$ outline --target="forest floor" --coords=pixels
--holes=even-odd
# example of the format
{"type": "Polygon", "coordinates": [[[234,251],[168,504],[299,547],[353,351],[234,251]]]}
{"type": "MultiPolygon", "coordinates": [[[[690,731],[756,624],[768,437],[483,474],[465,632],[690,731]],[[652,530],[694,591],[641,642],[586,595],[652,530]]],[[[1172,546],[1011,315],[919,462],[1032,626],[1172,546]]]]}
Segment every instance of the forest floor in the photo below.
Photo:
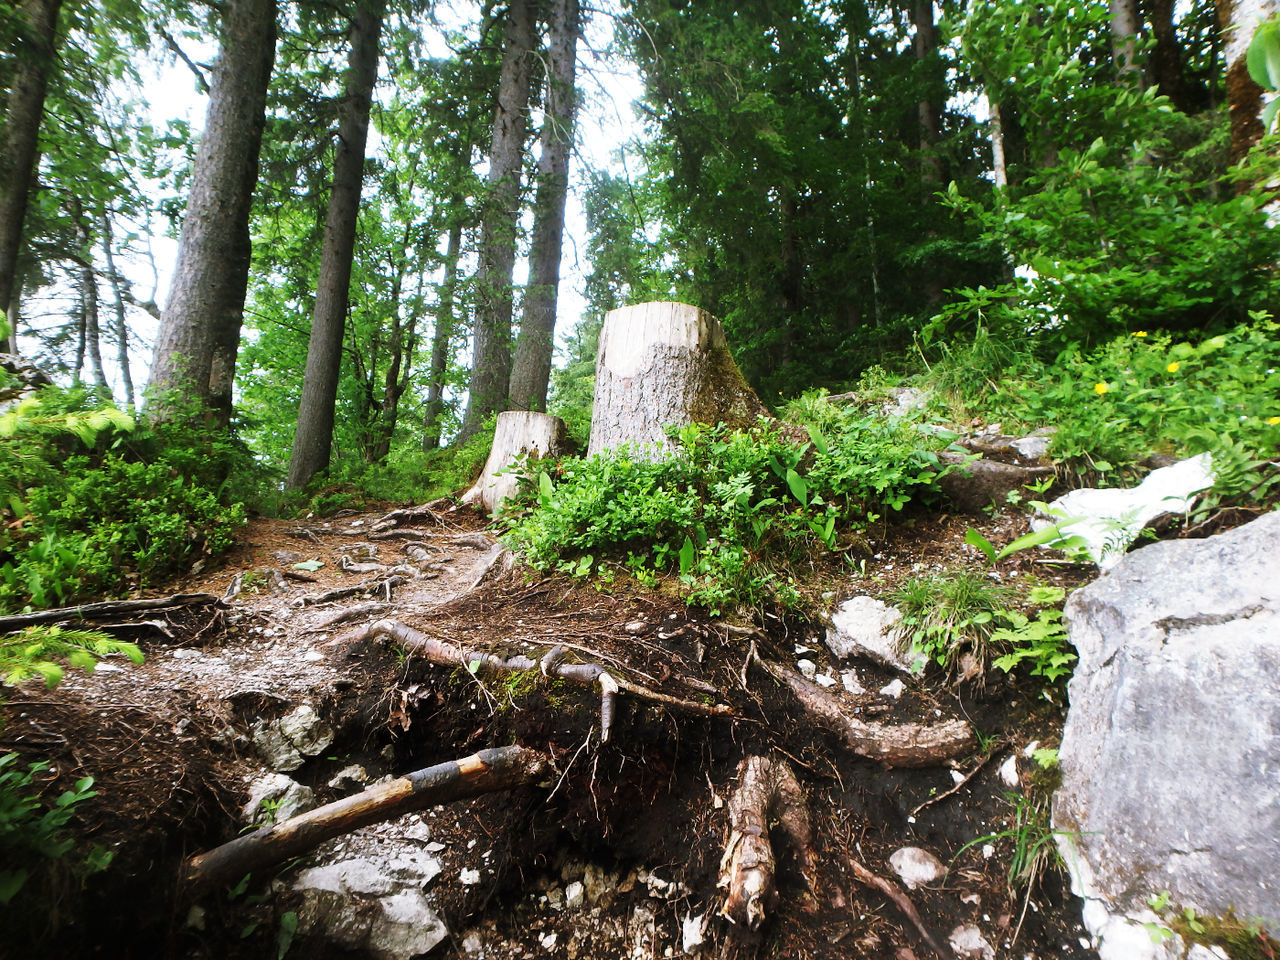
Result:
{"type": "MultiPolygon", "coordinates": [[[[525,787],[412,815],[442,864],[427,891],[450,933],[432,957],[660,957],[684,955],[688,929],[704,929],[701,956],[718,955],[729,932],[716,886],[739,763],[750,753],[786,759],[802,785],[813,827],[816,876],[811,898],[794,857],[780,853],[778,899],[753,946],[758,957],[923,959],[936,955],[896,904],[856,879],[849,858],[899,885],[888,857],[902,846],[924,847],[950,868],[944,877],[906,893],[943,950],[956,927],[976,926],[994,958],[1070,960],[1093,956],[1062,873],[1049,865],[1028,888],[1010,889],[1016,807],[1009,794],[1048,797],[1028,749],[1057,746],[1066,705],[995,670],[959,686],[933,673],[908,678],[898,698],[877,693],[897,675],[860,662],[855,668],[867,692],[849,700],[853,712],[885,723],[965,719],[981,736],[970,754],[921,768],[891,768],[857,755],[811,720],[769,673],[747,662],[752,639],[763,658],[794,668],[802,656],[839,675],[823,640],[825,625],[798,619],[725,622],[685,605],[674,592],[540,575],[523,567],[488,569],[497,552],[480,516],[464,507],[421,516],[405,536],[371,542],[365,535],[382,513],[296,521],[254,519],[217,568],[168,585],[172,593],[241,591],[224,603],[182,608],[139,629],[146,663],[106,662],[93,675],[72,674],[53,692],[29,684],[5,702],[0,751],[52,762],[43,787],[49,796],[87,775],[100,795],[77,811],[77,838],[116,851],[115,863],[80,892],[66,891],[60,916],[30,916],[24,956],[46,955],[49,942],[66,956],[277,957],[279,918],[293,908],[288,880],[310,861],[288,863],[274,884],[205,896],[196,915],[177,882],[186,858],[237,836],[249,781],[265,771],[248,738],[253,724],[310,702],[335,731],[334,744],[293,774],[326,802],[343,794],[326,784],[343,768],[358,762],[373,776],[401,774],[493,746],[519,743],[552,757],[554,789],[525,787]],[[429,663],[353,632],[378,617],[395,619],[439,640],[535,658],[553,646],[673,698],[727,702],[733,715],[709,718],[623,695],[609,743],[599,743],[600,697],[541,676],[502,684],[429,663]],[[330,589],[385,581],[387,571],[343,572],[344,560],[367,562],[355,545],[375,542],[377,564],[396,565],[407,541],[419,544],[427,575],[325,603],[308,602],[330,589]],[[319,560],[324,566],[295,580],[298,560],[319,560]],[[1012,757],[1021,777],[1015,789],[1001,777],[1012,757]],[[358,606],[361,619],[335,624],[333,618],[358,606]]],[[[858,575],[833,587],[838,597],[887,592],[902,576],[949,567],[982,568],[963,535],[973,525],[995,543],[1023,533],[1025,521],[1013,514],[974,518],[920,514],[872,531],[858,575]]],[[[1001,565],[1002,576],[1075,585],[1089,574],[1022,556],[1001,565]]],[[[351,956],[299,933],[290,956],[351,956]]],[[[0,943],[0,955],[21,945],[24,936],[12,929],[0,943]]]]}

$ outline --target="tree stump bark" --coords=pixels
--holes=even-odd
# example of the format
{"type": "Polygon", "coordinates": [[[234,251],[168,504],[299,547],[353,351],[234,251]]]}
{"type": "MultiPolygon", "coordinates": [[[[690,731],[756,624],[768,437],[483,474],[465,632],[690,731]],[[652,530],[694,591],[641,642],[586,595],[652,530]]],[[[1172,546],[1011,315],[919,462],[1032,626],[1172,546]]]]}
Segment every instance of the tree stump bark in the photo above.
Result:
{"type": "Polygon", "coordinates": [[[567,432],[564,420],[547,414],[528,411],[508,411],[498,415],[494,441],[482,475],[472,488],[463,495],[462,502],[479,504],[494,516],[499,515],[503,502],[515,493],[520,479],[518,474],[508,471],[522,455],[557,456],[566,446],[567,432]]]}
{"type": "Polygon", "coordinates": [[[705,311],[682,303],[654,302],[612,310],[606,317],[599,344],[589,455],[624,444],[632,445],[641,456],[662,457],[675,449],[664,432],[668,425],[682,426],[692,422],[743,428],[770,414],[743,377],[731,355],[720,322],[705,311]]]}

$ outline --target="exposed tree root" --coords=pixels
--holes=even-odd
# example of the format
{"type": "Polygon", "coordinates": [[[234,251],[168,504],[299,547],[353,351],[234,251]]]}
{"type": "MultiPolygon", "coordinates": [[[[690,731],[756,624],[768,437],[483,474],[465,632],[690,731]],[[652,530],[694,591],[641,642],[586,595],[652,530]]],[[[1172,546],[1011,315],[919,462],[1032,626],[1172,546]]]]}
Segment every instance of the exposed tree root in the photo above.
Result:
{"type": "Polygon", "coordinates": [[[302,597],[301,602],[305,605],[311,605],[335,601],[349,597],[364,594],[384,593],[389,602],[392,589],[409,582],[410,578],[399,574],[364,582],[352,586],[335,589],[319,595],[302,597]]]}
{"type": "Polygon", "coordinates": [[[562,648],[554,647],[539,660],[520,655],[504,658],[483,650],[468,649],[430,636],[397,621],[380,620],[368,626],[338,639],[337,643],[358,642],[385,635],[400,644],[406,654],[421,657],[437,664],[464,668],[478,675],[538,672],[587,686],[599,686],[602,694],[602,739],[607,739],[612,719],[614,695],[619,691],[685,712],[711,716],[732,715],[732,708],[722,704],[709,704],[682,699],[652,690],[610,673],[601,664],[564,661],[562,648]]]}
{"type": "MultiPolygon", "coordinates": [[[[739,783],[728,803],[730,833],[720,865],[718,887],[727,892],[720,914],[737,927],[753,932],[757,931],[778,898],[774,882],[776,860],[770,840],[769,825],[773,821],[796,853],[811,896],[815,892],[816,868],[812,846],[812,832],[803,793],[791,769],[785,761],[750,755],[738,767],[739,783]]],[[[732,933],[730,942],[742,938],[732,933]]]]}
{"type": "Polygon", "coordinates": [[[159,598],[104,601],[69,607],[50,609],[0,617],[0,632],[9,631],[40,624],[54,624],[76,622],[89,622],[105,618],[114,618],[128,613],[208,605],[219,607],[226,607],[222,599],[212,594],[180,594],[159,598]]]}
{"type": "Polygon", "coordinates": [[[935,724],[892,724],[870,723],[851,716],[843,709],[840,699],[797,673],[762,659],[756,654],[754,660],[776,679],[788,686],[803,708],[816,722],[840,736],[854,753],[894,766],[926,766],[938,764],[971,751],[975,742],[970,729],[963,721],[953,720],[935,724]]]}
{"type": "Polygon", "coordinates": [[[512,746],[480,751],[475,755],[420,770],[276,824],[270,825],[186,861],[182,880],[191,895],[235,881],[246,875],[303,854],[329,839],[411,811],[495,791],[505,790],[534,782],[551,767],[545,755],[523,747],[512,746]]]}
{"type": "Polygon", "coordinates": [[[850,856],[846,858],[846,862],[860,883],[886,896],[914,926],[921,937],[938,956],[949,959],[954,956],[951,950],[943,948],[928,931],[911,901],[895,884],[873,873],[856,859],[850,856]]]}

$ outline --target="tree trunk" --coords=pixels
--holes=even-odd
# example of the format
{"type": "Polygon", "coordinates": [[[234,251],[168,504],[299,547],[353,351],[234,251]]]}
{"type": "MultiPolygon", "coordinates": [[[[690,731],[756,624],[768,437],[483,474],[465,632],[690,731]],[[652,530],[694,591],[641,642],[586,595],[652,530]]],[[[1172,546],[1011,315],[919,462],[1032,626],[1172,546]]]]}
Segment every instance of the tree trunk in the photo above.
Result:
{"type": "Polygon", "coordinates": [[[1148,0],[1147,18],[1156,44],[1148,60],[1148,70],[1151,83],[1181,111],[1189,112],[1185,81],[1185,60],[1174,22],[1174,0],[1148,0]]]}
{"type": "Polygon", "coordinates": [[[530,283],[525,296],[523,318],[512,371],[509,408],[516,410],[545,411],[553,348],[568,180],[569,155],[573,144],[577,100],[575,90],[577,40],[580,32],[578,0],[553,0],[546,109],[541,138],[542,142],[530,262],[530,283]]]}
{"type": "Polygon", "coordinates": [[[477,433],[488,416],[502,409],[509,393],[511,362],[512,277],[515,259],[523,152],[532,69],[532,52],[536,38],[532,0],[510,0],[497,102],[491,140],[490,163],[476,282],[477,299],[468,402],[458,439],[461,443],[477,433]]]}
{"type": "Polygon", "coordinates": [[[540,457],[556,456],[564,452],[567,436],[565,421],[548,414],[530,411],[505,411],[497,416],[494,441],[482,475],[472,488],[461,498],[464,503],[477,503],[494,516],[500,513],[501,504],[516,492],[521,477],[510,470],[520,457],[529,454],[540,457]]]}
{"type": "Polygon", "coordinates": [[[18,43],[12,68],[12,85],[7,97],[7,109],[0,130],[0,303],[8,307],[15,296],[14,284],[18,255],[22,240],[24,222],[38,154],[38,135],[42,120],[49,71],[53,58],[61,0],[19,0],[15,20],[18,43]]]}
{"type": "Polygon", "coordinates": [[[350,285],[372,95],[378,72],[380,36],[386,0],[370,0],[358,4],[351,30],[348,70],[341,106],[331,196],[329,201],[297,427],[285,487],[297,489],[329,466],[346,315],[348,309],[350,285]]]}
{"type": "MultiPolygon", "coordinates": [[[[925,95],[917,104],[919,135],[921,200],[927,223],[935,219],[927,212],[935,208],[934,194],[943,189],[944,173],[942,160],[938,150],[941,122],[941,104],[946,98],[945,82],[940,75],[942,66],[937,55],[937,33],[933,15],[933,0],[915,0],[910,11],[915,28],[913,46],[915,57],[927,80],[925,95]]],[[[944,298],[943,278],[938,270],[925,271],[923,291],[926,304],[938,305],[944,298]]],[[[927,239],[936,240],[937,231],[930,226],[926,233],[927,239]]]]}
{"type": "Polygon", "coordinates": [[[11,293],[6,310],[7,331],[6,340],[6,352],[15,357],[19,356],[18,330],[20,319],[22,294],[25,281],[27,264],[25,258],[20,255],[15,267],[11,293]]]}
{"type": "Polygon", "coordinates": [[[115,337],[117,345],[117,361],[121,371],[122,383],[128,408],[132,411],[136,406],[135,392],[131,374],[128,346],[128,333],[121,276],[116,268],[112,249],[113,239],[109,213],[104,212],[102,219],[103,243],[109,278],[113,290],[115,323],[115,337]]]}
{"type": "Polygon", "coordinates": [[[267,88],[275,56],[277,0],[224,0],[222,47],[215,69],[206,122],[196,159],[172,285],[155,345],[149,386],[154,418],[163,418],[170,409],[164,394],[185,389],[211,411],[215,423],[226,426],[231,416],[231,386],[242,321],[251,255],[249,215],[257,179],[267,88]]]}
{"type": "Polygon", "coordinates": [[[1142,69],[1137,62],[1136,40],[1139,30],[1137,0],[1109,0],[1111,19],[1111,26],[1113,61],[1118,79],[1121,85],[1130,89],[1141,90],[1143,83],[1142,69]]]}
{"type": "MultiPolygon", "coordinates": [[[[1247,49],[1259,24],[1277,12],[1280,5],[1276,0],[1218,0],[1217,9],[1221,29],[1225,39],[1226,84],[1230,119],[1231,160],[1238,163],[1261,138],[1264,132],[1260,118],[1263,102],[1262,89],[1249,75],[1246,62],[1247,49]]],[[[1249,183],[1242,181],[1237,184],[1237,191],[1246,192],[1253,188],[1249,183]]]]}
{"type": "Polygon", "coordinates": [[[80,199],[76,196],[71,203],[71,211],[80,243],[80,296],[83,321],[83,331],[91,376],[96,387],[105,388],[107,384],[101,353],[101,336],[99,306],[99,292],[93,264],[93,236],[80,199]]]}
{"type": "Polygon", "coordinates": [[[681,303],[659,302],[626,307],[609,312],[600,335],[589,450],[589,455],[627,443],[658,457],[674,449],[664,430],[669,425],[683,426],[691,422],[746,428],[769,412],[746,383],[732,357],[719,321],[703,310],[681,303]]]}
{"type": "Polygon", "coordinates": [[[457,277],[463,227],[459,218],[449,230],[443,277],[435,319],[424,421],[423,450],[428,452],[439,448],[441,439],[441,420],[443,412],[443,393],[449,360],[451,343],[455,327],[457,277]]]}

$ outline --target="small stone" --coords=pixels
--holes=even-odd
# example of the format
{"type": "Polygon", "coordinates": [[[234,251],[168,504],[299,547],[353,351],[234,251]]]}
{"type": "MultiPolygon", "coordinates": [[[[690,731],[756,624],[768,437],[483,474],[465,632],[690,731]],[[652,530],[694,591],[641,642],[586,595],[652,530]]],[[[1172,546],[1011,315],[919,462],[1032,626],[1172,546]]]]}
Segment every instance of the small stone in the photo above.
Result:
{"type": "Polygon", "coordinates": [[[479,883],[481,878],[479,871],[471,868],[465,868],[460,871],[459,880],[464,885],[475,885],[479,883]]]}
{"type": "Polygon", "coordinates": [[[814,661],[807,659],[800,659],[797,663],[797,667],[801,674],[808,679],[813,679],[816,674],[817,666],[814,661]]]}
{"type": "Polygon", "coordinates": [[[897,679],[882,687],[879,691],[880,695],[889,697],[895,699],[899,698],[905,690],[905,685],[901,679],[897,679]]]}
{"type": "Polygon", "coordinates": [[[688,954],[693,952],[704,943],[705,915],[696,915],[690,914],[681,920],[682,938],[682,948],[684,953],[688,954]]]}
{"type": "Polygon", "coordinates": [[[330,788],[347,792],[357,792],[362,790],[369,779],[368,772],[360,765],[349,765],[341,770],[326,783],[330,788]]]}
{"type": "Polygon", "coordinates": [[[949,936],[949,943],[956,956],[965,960],[995,960],[995,952],[991,945],[985,940],[977,927],[970,925],[961,925],[953,929],[949,936]]]}
{"type": "Polygon", "coordinates": [[[280,822],[312,808],[315,804],[314,791],[298,783],[281,773],[271,773],[255,780],[249,784],[249,799],[243,810],[244,823],[254,825],[269,822],[280,822]]]}
{"type": "Polygon", "coordinates": [[[1016,789],[1020,784],[1019,774],[1017,768],[1017,760],[1016,756],[1011,756],[999,767],[999,774],[1002,781],[1006,786],[1012,789],[1016,789]]]}
{"type": "Polygon", "coordinates": [[[851,669],[840,672],[842,686],[850,695],[859,695],[866,692],[855,671],[851,669]]]}
{"type": "Polygon", "coordinates": [[[813,678],[815,683],[824,688],[829,688],[837,684],[836,678],[827,673],[815,675],[813,678]]]}
{"type": "Polygon", "coordinates": [[[180,648],[172,650],[172,656],[176,659],[184,660],[191,659],[198,659],[203,655],[201,651],[192,649],[180,648]]]}
{"type": "Polygon", "coordinates": [[[649,625],[644,620],[636,620],[626,624],[624,629],[628,634],[636,635],[644,633],[649,629],[649,625]]]}
{"type": "Polygon", "coordinates": [[[462,945],[463,952],[470,955],[480,954],[483,949],[483,941],[477,932],[471,931],[463,938],[462,945]]]}
{"type": "Polygon", "coordinates": [[[583,905],[585,897],[585,892],[583,883],[579,881],[575,881],[567,885],[565,892],[565,905],[567,909],[572,910],[580,909],[583,905]]]}
{"type": "Polygon", "coordinates": [[[539,936],[539,942],[543,949],[550,949],[554,947],[557,941],[558,937],[557,933],[553,931],[539,936]]]}
{"type": "Polygon", "coordinates": [[[934,855],[919,847],[905,847],[897,850],[889,858],[890,865],[910,890],[938,879],[944,875],[945,867],[934,855]]]}

